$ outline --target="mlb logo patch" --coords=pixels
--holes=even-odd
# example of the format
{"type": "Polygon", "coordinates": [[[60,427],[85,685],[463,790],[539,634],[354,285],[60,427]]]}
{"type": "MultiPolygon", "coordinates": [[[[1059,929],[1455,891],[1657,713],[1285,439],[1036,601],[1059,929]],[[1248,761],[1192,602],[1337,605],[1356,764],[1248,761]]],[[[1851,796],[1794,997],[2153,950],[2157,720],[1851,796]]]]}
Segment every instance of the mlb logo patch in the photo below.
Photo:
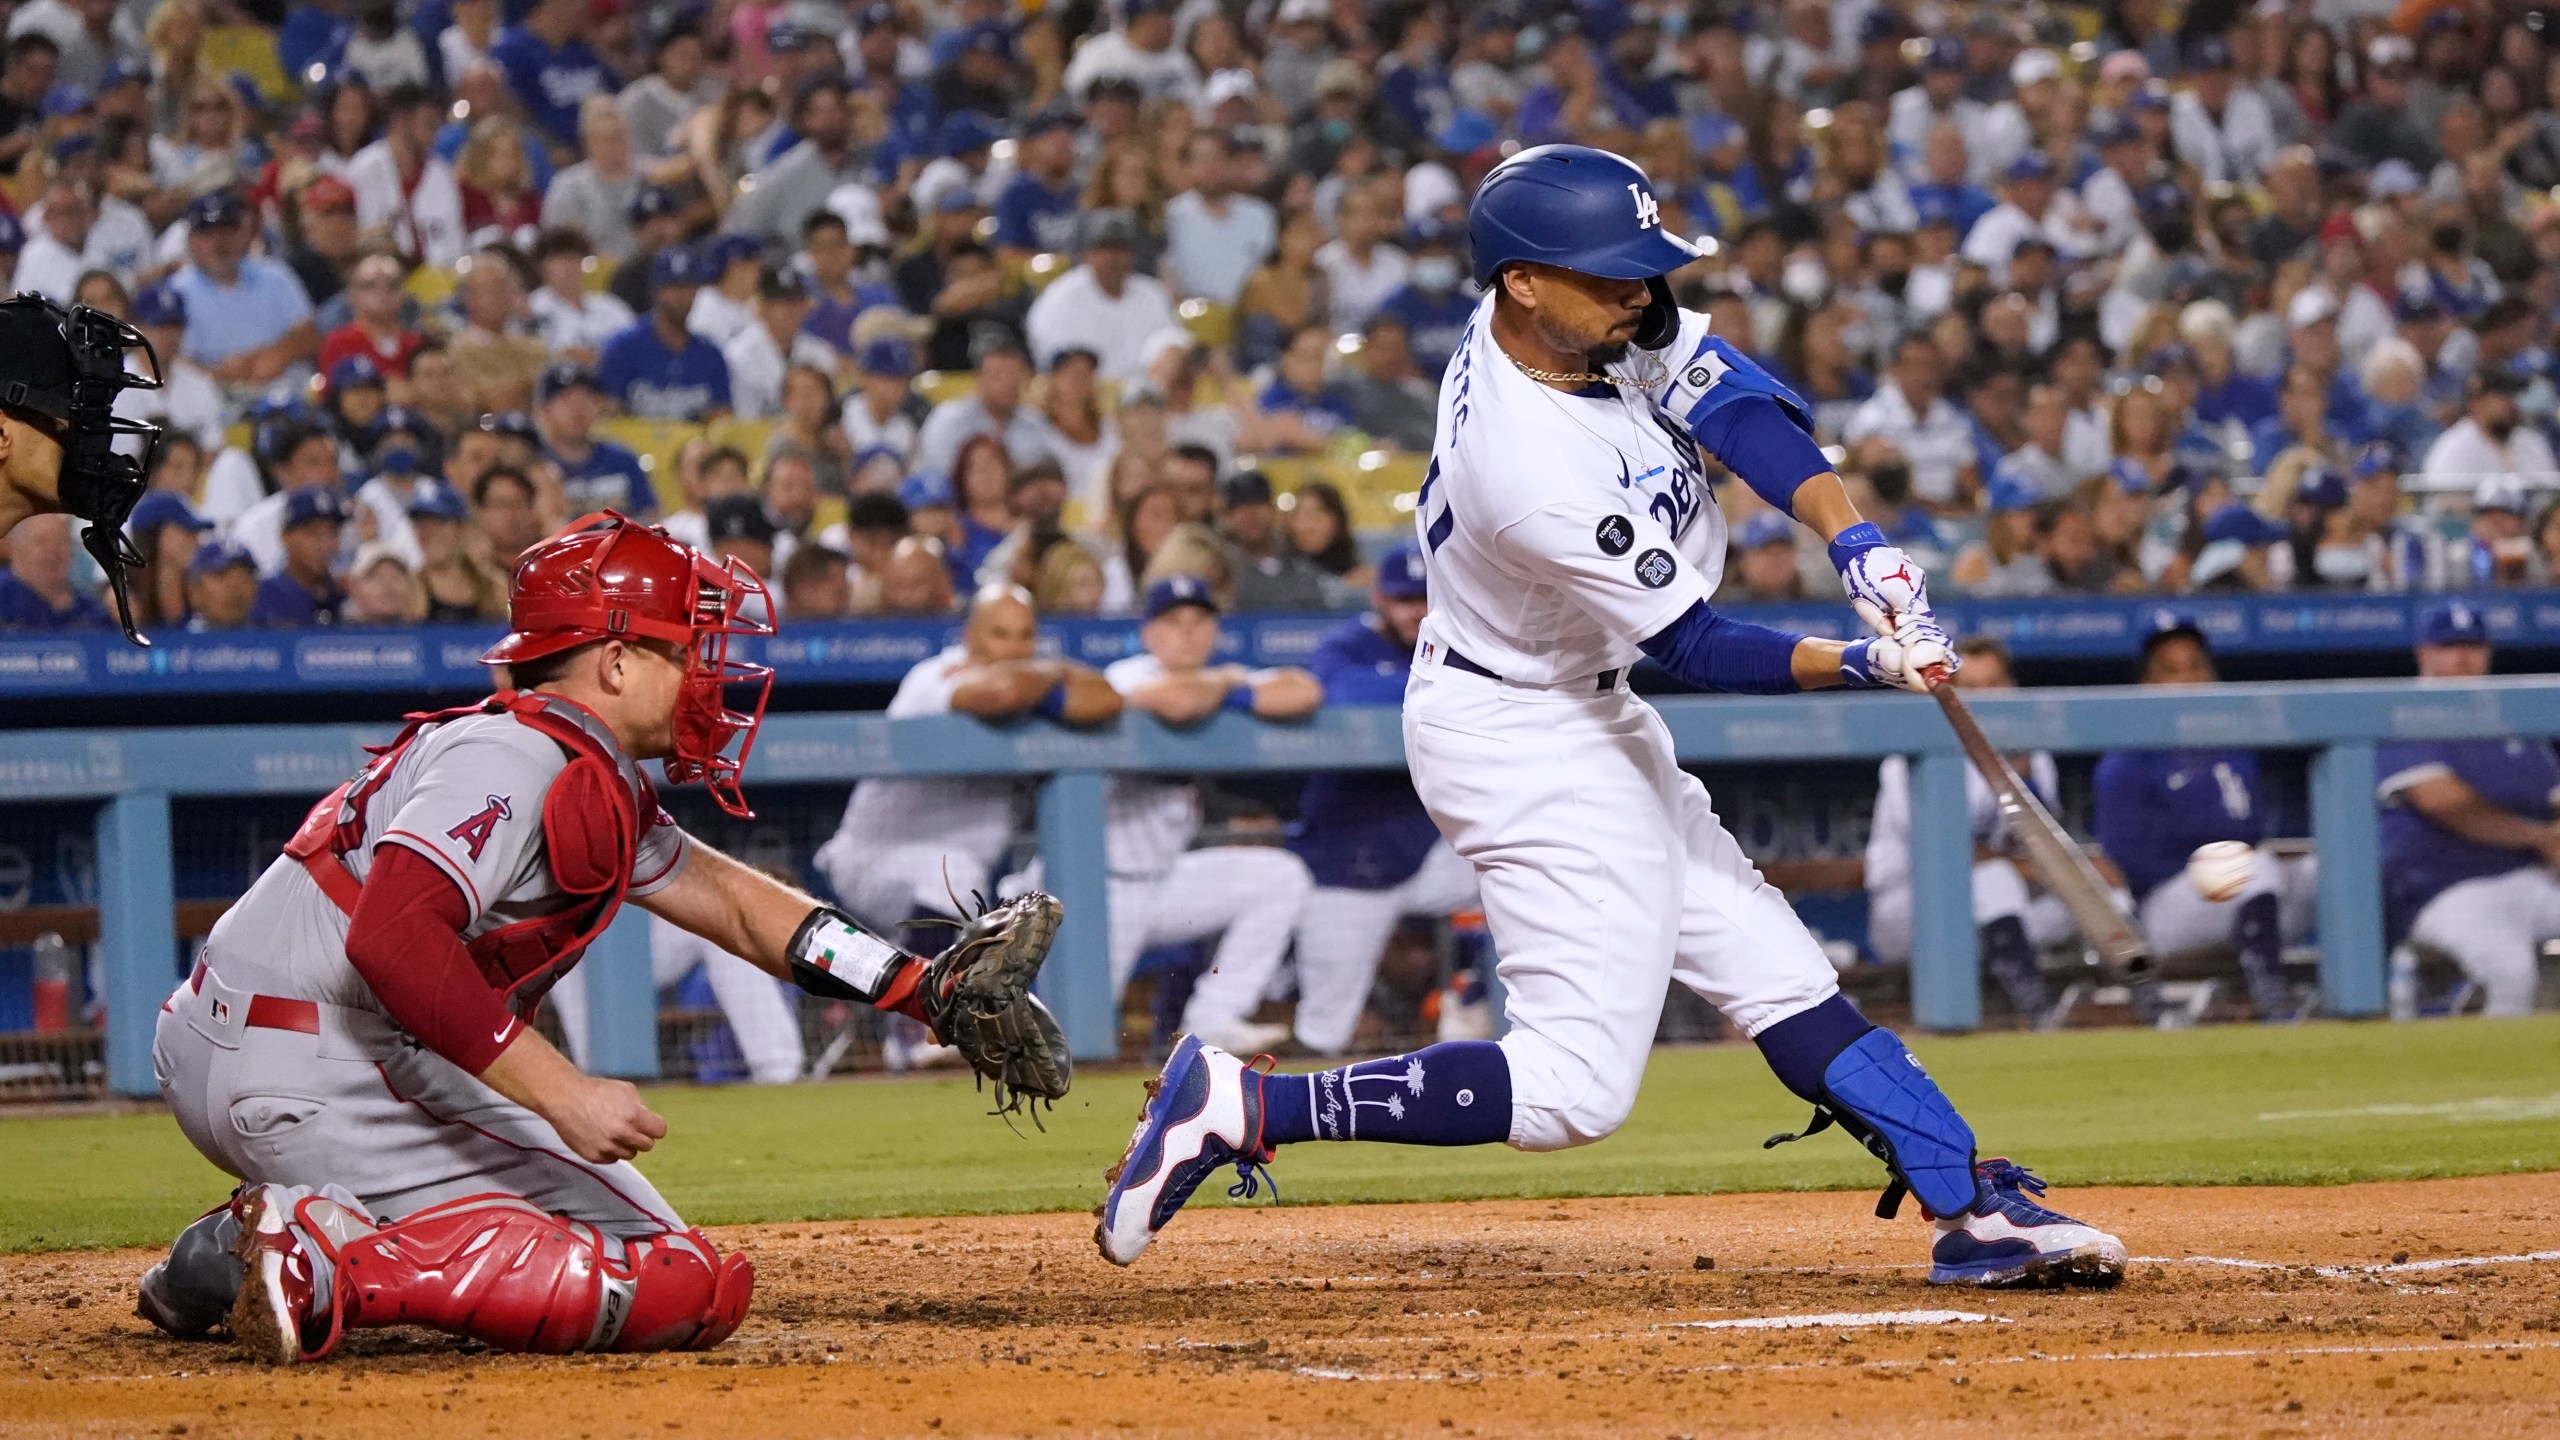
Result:
{"type": "Polygon", "coordinates": [[[1646,551],[1635,563],[1635,575],[1639,582],[1647,588],[1660,589],[1670,584],[1677,572],[1677,562],[1668,551],[1657,548],[1646,551]]]}

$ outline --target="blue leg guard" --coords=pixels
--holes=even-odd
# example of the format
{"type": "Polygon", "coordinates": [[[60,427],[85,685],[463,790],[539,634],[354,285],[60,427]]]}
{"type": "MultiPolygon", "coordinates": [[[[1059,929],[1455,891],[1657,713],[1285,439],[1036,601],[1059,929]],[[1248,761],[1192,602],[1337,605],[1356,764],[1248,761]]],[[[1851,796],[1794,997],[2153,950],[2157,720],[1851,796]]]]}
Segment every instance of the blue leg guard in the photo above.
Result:
{"type": "MultiPolygon", "coordinates": [[[[1879,1027],[1868,1031],[1840,1052],[1825,1067],[1815,1120],[1801,1134],[1806,1136],[1838,1122],[1886,1163],[1894,1178],[1879,1201],[1878,1214],[1890,1219],[1906,1191],[1916,1196],[1933,1217],[1960,1215],[1974,1206],[1979,1190],[1974,1170],[1975,1138],[1970,1128],[1896,1035],[1879,1027]]],[[[1792,1134],[1772,1137],[1769,1146],[1801,1137],[1792,1134]]]]}

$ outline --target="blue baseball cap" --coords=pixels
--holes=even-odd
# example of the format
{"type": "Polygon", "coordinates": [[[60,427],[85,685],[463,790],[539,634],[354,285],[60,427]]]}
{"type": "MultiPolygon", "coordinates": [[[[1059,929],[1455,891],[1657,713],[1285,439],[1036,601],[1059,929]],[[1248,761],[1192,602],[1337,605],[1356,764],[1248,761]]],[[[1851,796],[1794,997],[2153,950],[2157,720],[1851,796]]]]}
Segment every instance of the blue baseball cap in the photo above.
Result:
{"type": "Polygon", "coordinates": [[[907,476],[899,485],[898,498],[910,511],[927,508],[950,508],[955,502],[949,475],[938,471],[918,471],[907,476]]]}
{"type": "Polygon", "coordinates": [[[1470,154],[1491,144],[1499,138],[1499,129],[1491,117],[1472,109],[1461,109],[1454,112],[1447,123],[1432,139],[1436,148],[1455,154],[1470,154]]]}
{"type": "Polygon", "coordinates": [[[469,507],[461,494],[449,484],[432,477],[422,477],[414,483],[405,510],[409,516],[442,519],[459,522],[469,518],[469,507]]]}
{"type": "Polygon", "coordinates": [[[2032,509],[2041,504],[2045,498],[2041,490],[2032,484],[2006,475],[1995,474],[1986,488],[1987,507],[1993,513],[2006,513],[2032,509]]]}
{"type": "Polygon", "coordinates": [[[747,261],[760,261],[763,250],[763,243],[760,237],[742,232],[724,232],[713,237],[704,247],[715,271],[724,270],[730,266],[747,261]]]}
{"type": "Polygon", "coordinates": [[[2396,480],[2403,468],[2403,457],[2398,447],[2389,441],[2374,441],[2367,444],[2357,453],[2352,465],[2353,479],[2362,480],[2377,474],[2388,473],[2396,480]]]}
{"type": "Polygon", "coordinates": [[[2174,636],[2187,634],[2210,650],[2209,640],[2193,613],[2166,606],[2157,606],[2147,611],[2141,618],[2140,627],[2142,632],[2141,649],[2145,657],[2159,643],[2174,636]]]}
{"type": "Polygon", "coordinates": [[[1462,241],[1457,229],[1434,215],[1425,215],[1413,221],[1408,227],[1404,237],[1405,248],[1410,252],[1438,245],[1454,249],[1461,247],[1462,241]]]}
{"type": "Polygon", "coordinates": [[[2235,501],[2220,508],[2205,522],[2204,535],[2207,544],[2234,541],[2251,548],[2277,543],[2287,538],[2288,532],[2285,527],[2260,515],[2244,503],[2235,501]]]}
{"type": "Polygon", "coordinates": [[[1215,616],[1220,608],[1207,582],[1195,574],[1174,574],[1157,581],[1147,591],[1143,613],[1145,619],[1151,621],[1174,609],[1184,606],[1197,606],[1215,616]]]}
{"type": "Polygon", "coordinates": [[[913,373],[915,362],[914,347],[905,339],[895,336],[884,336],[865,343],[858,352],[857,366],[864,373],[905,377],[913,373]]]}
{"type": "Polygon", "coordinates": [[[645,185],[636,192],[628,208],[628,218],[634,225],[677,213],[681,208],[680,198],[672,188],[662,185],[645,185]]]}
{"type": "Polygon", "coordinates": [[[1028,120],[1021,136],[1026,141],[1056,130],[1077,131],[1082,123],[1074,113],[1065,110],[1052,108],[1043,110],[1028,120]]]}
{"type": "Polygon", "coordinates": [[[376,444],[381,438],[396,432],[422,439],[434,433],[434,427],[420,411],[410,407],[394,403],[385,406],[376,417],[372,430],[376,444]]]}
{"type": "Polygon", "coordinates": [[[2422,323],[2446,318],[2447,312],[2434,293],[2432,286],[2400,290],[2393,311],[2395,322],[2405,324],[2422,323]]]}
{"type": "Polygon", "coordinates": [[[174,524],[197,533],[215,528],[212,522],[203,518],[182,496],[168,490],[153,490],[145,493],[135,505],[123,527],[128,534],[137,535],[161,526],[174,524]]]}
{"type": "Polygon", "coordinates": [[[143,326],[182,326],[187,323],[188,313],[184,295],[166,281],[145,287],[134,296],[131,309],[134,323],[143,326]]]}
{"type": "Polygon", "coordinates": [[[197,577],[236,567],[244,567],[255,571],[256,560],[245,547],[232,540],[217,537],[201,542],[185,568],[188,576],[197,577]]]}
{"type": "Polygon", "coordinates": [[[1962,39],[1949,35],[1936,36],[1930,43],[1921,68],[1927,71],[1941,73],[1961,73],[1966,67],[1966,48],[1962,39]]]}
{"type": "Polygon", "coordinates": [[[1007,60],[1013,57],[1014,43],[1011,27],[1000,20],[986,20],[973,25],[962,33],[959,46],[960,53],[980,53],[1007,60]]]}
{"type": "Polygon", "coordinates": [[[971,186],[966,184],[950,184],[942,187],[935,195],[933,209],[936,214],[947,215],[977,209],[985,208],[971,186]]]}
{"type": "Polygon", "coordinates": [[[483,414],[477,428],[500,438],[521,440],[539,446],[541,442],[540,432],[530,417],[520,411],[483,414]]]}
{"type": "Polygon", "coordinates": [[[957,110],[943,121],[938,134],[940,153],[945,156],[957,156],[990,147],[1003,136],[1003,130],[987,117],[974,110],[957,110]]]}
{"type": "Polygon", "coordinates": [[[2140,142],[2145,138],[2142,128],[2129,111],[2116,116],[2111,123],[2095,128],[2092,135],[2093,142],[2103,149],[2140,142]]]}
{"type": "Polygon", "coordinates": [[[302,524],[324,520],[341,525],[353,518],[351,508],[345,496],[334,486],[320,485],[294,490],[288,494],[283,528],[289,530],[302,524]]]}
{"type": "Polygon", "coordinates": [[[233,190],[217,189],[198,196],[187,207],[185,217],[191,229],[217,227],[235,223],[247,216],[248,210],[245,200],[233,190]]]}
{"type": "Polygon", "coordinates": [[[796,53],[809,48],[818,42],[819,36],[808,27],[787,19],[769,25],[766,34],[766,46],[769,52],[780,54],[796,53]]]}
{"type": "Polygon", "coordinates": [[[96,148],[99,138],[93,133],[82,131],[59,136],[51,145],[50,154],[55,162],[64,162],[96,148]]]}
{"type": "Polygon", "coordinates": [[[653,258],[650,268],[650,281],[653,289],[676,286],[699,286],[711,280],[710,267],[702,254],[691,246],[677,245],[662,250],[653,258]]]}
{"type": "Polygon", "coordinates": [[[2055,167],[2051,157],[2041,150],[2031,148],[2023,152],[2010,162],[2004,172],[2004,179],[2011,182],[2035,180],[2051,180],[2055,178],[2055,167]]]}
{"type": "Polygon", "coordinates": [[[901,19],[895,5],[887,3],[874,3],[861,9],[855,16],[854,27],[857,33],[866,35],[875,29],[884,28],[898,29],[901,19]]]}
{"type": "Polygon", "coordinates": [[[1408,540],[1396,545],[1379,558],[1375,573],[1375,584],[1379,592],[1391,598],[1410,600],[1427,598],[1427,575],[1424,557],[1418,546],[1408,540]]]}
{"type": "Polygon", "coordinates": [[[24,249],[25,236],[22,224],[15,215],[0,210],[0,253],[16,253],[24,249]]]}
{"type": "Polygon", "coordinates": [[[83,113],[91,108],[95,97],[86,87],[75,84],[60,84],[51,89],[42,99],[41,112],[45,118],[59,118],[83,113]]]}
{"type": "Polygon", "coordinates": [[[1891,6],[1879,4],[1868,10],[1861,23],[1859,39],[1862,46],[1889,42],[1898,42],[1908,36],[1908,27],[1904,20],[1891,6]]]}
{"type": "Polygon", "coordinates": [[[1773,544],[1787,544],[1792,548],[1795,539],[1792,520],[1774,510],[1762,510],[1751,515],[1737,530],[1735,540],[1737,547],[1746,551],[1773,544]]]}
{"type": "Polygon", "coordinates": [[[535,389],[537,403],[544,403],[565,390],[582,387],[602,393],[601,379],[591,367],[574,360],[559,360],[547,365],[538,376],[535,389]]]}
{"type": "Polygon", "coordinates": [[[2423,611],[2418,624],[2418,644],[2430,646],[2460,644],[2488,645],[2490,641],[2483,614],[2474,604],[2459,597],[2450,597],[2436,602],[2423,611]]]}
{"type": "Polygon", "coordinates": [[[2187,59],[2189,70],[2197,72],[2227,70],[2233,67],[2233,55],[2228,41],[2221,34],[2210,34],[2197,39],[2189,47],[2187,59]]]}
{"type": "Polygon", "coordinates": [[[129,83],[148,83],[151,77],[150,67],[146,64],[134,61],[119,59],[107,67],[100,80],[98,90],[102,93],[129,83]]]}
{"type": "Polygon", "coordinates": [[[2333,467],[2322,465],[2306,471],[2299,479],[2293,494],[2294,501],[2325,509],[2342,508],[2348,501],[2348,483],[2345,475],[2333,467]]]}
{"type": "Polygon", "coordinates": [[[358,354],[344,357],[330,366],[326,375],[327,388],[333,394],[351,387],[371,386],[380,388],[384,383],[384,376],[378,364],[369,356],[358,354]]]}

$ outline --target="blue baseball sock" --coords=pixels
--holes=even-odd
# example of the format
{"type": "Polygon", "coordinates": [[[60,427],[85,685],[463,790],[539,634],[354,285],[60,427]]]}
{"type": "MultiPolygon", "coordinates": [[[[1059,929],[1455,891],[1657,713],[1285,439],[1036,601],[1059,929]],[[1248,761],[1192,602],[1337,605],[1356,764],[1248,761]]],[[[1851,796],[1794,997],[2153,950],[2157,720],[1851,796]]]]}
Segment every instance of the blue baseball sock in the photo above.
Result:
{"type": "Polygon", "coordinates": [[[1512,1086],[1506,1057],[1497,1043],[1485,1041],[1439,1043],[1416,1052],[1307,1074],[1271,1075],[1262,1078],[1263,1141],[1270,1145],[1317,1140],[1372,1140],[1406,1144],[1456,1146],[1507,1141],[1512,1125],[1512,1086]]]}
{"type": "Polygon", "coordinates": [[[1819,1004],[1768,1027],[1755,1040],[1779,1080],[1796,1096],[1816,1104],[1824,1100],[1824,1075],[1833,1060],[1874,1027],[1845,995],[1835,994],[1819,1004]]]}

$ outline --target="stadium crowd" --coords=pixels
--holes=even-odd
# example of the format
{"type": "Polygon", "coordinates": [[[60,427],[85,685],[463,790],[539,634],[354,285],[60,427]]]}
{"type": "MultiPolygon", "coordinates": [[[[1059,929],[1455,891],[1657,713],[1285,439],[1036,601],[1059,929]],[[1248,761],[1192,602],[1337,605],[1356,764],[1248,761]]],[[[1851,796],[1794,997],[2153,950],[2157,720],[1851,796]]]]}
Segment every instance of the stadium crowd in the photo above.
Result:
{"type": "MultiPolygon", "coordinates": [[[[1678,291],[1797,389],[1861,503],[1950,590],[2002,594],[2467,588],[2548,583],[2560,566],[2554,319],[2560,312],[2560,13],[2492,0],[2336,0],[2010,5],[1908,0],[1470,4],[1302,0],[670,4],[607,0],[0,0],[0,276],[132,319],[157,345],[168,384],[124,403],[169,423],[133,532],[149,563],[144,622],[205,628],[488,618],[516,553],[574,514],[612,505],[773,575],[787,617],[946,614],[986,580],[1020,584],[1046,613],[1135,613],[1152,581],[1193,573],[1235,611],[1356,607],[1393,506],[1433,433],[1437,377],[1476,301],[1462,218],[1472,182],[1517,147],[1570,139],[1634,155],[1660,186],[1663,225],[1702,244],[1678,291]]],[[[23,528],[0,578],[0,627],[108,623],[60,520],[23,528]]],[[[1836,584],[1797,530],[1730,485],[1727,600],[1802,598],[1836,584]]]]}

